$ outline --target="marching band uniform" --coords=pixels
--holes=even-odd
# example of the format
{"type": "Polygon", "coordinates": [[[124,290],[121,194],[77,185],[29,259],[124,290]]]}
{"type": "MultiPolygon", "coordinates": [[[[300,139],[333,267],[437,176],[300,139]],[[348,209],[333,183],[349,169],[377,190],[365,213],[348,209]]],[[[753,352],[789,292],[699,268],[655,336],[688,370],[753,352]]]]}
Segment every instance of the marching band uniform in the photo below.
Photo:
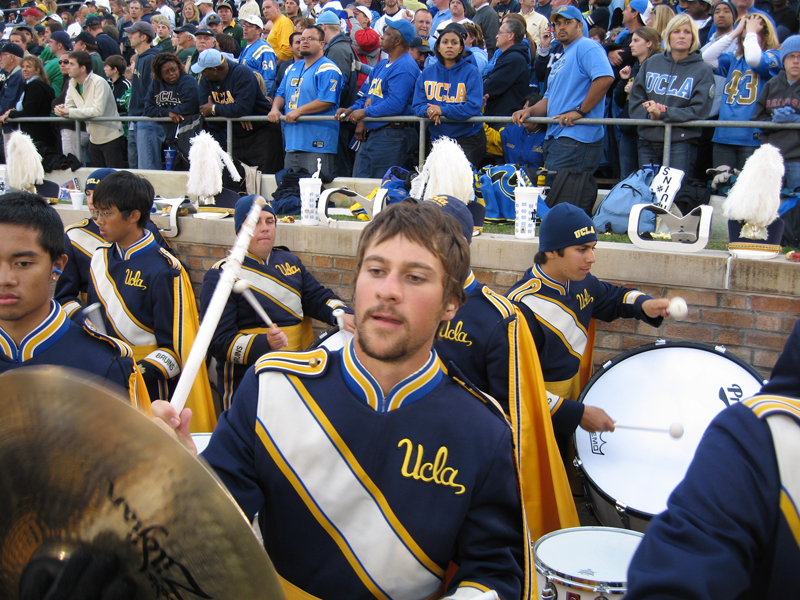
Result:
{"type": "MultiPolygon", "coordinates": [[[[90,269],[92,256],[99,246],[106,243],[100,234],[99,229],[94,220],[90,219],[85,219],[66,227],[65,232],[65,249],[68,259],[62,274],[57,281],[54,296],[67,312],[68,317],[72,318],[83,306],[90,280],[90,269]]],[[[157,226],[149,220],[145,228],[153,234],[156,241],[159,246],[169,251],[169,246],[160,233],[157,226]]]]}
{"type": "Polygon", "coordinates": [[[86,325],[82,327],[71,321],[64,310],[55,300],[51,300],[51,310],[46,319],[28,334],[18,347],[10,336],[0,327],[0,373],[27,366],[46,365],[56,365],[89,372],[126,391],[133,406],[147,413],[150,409],[150,400],[140,373],[135,368],[132,351],[128,345],[116,339],[103,335],[86,325]]]}
{"type": "Polygon", "coordinates": [[[667,510],[652,521],[629,569],[627,598],[668,598],[721,600],[751,598],[800,598],[800,579],[796,570],[800,561],[800,481],[796,475],[800,453],[800,376],[797,371],[800,360],[800,324],[796,324],[783,353],[776,364],[772,377],[757,396],[724,409],[706,430],[685,478],[669,497],[667,510]]]}
{"type": "MultiPolygon", "coordinates": [[[[266,262],[247,252],[239,277],[248,283],[256,298],[275,324],[287,335],[289,344],[286,350],[301,350],[309,347],[313,340],[313,333],[308,316],[332,325],[337,323],[332,313],[334,309],[341,308],[352,313],[330,289],[324,287],[308,272],[300,259],[285,248],[275,246],[266,262]]],[[[267,338],[267,326],[242,295],[230,294],[208,351],[217,361],[218,385],[222,385],[220,393],[224,409],[230,408],[232,398],[248,367],[252,365],[264,354],[271,351],[267,338]]],[[[204,277],[200,297],[202,314],[207,310],[227,258],[213,265],[204,277]]]]}
{"type": "Polygon", "coordinates": [[[591,351],[590,321],[594,318],[609,322],[619,318],[636,318],[656,327],[660,326],[662,317],[649,318],[640,306],[651,297],[636,290],[601,281],[589,273],[582,281],[569,281],[565,286],[544,274],[540,266],[534,264],[505,296],[518,305],[527,322],[539,352],[555,433],[570,436],[578,426],[583,415],[583,404],[575,401],[581,392],[577,377],[584,354],[591,351]]]}
{"type": "Polygon", "coordinates": [[[526,557],[530,547],[525,536],[512,451],[511,431],[491,402],[445,375],[435,350],[424,367],[395,386],[386,397],[372,375],[358,362],[352,342],[336,353],[323,348],[300,353],[273,352],[262,357],[246,375],[229,410],[224,413],[204,456],[250,519],[258,510],[265,544],[289,598],[351,597],[355,598],[430,597],[444,592],[444,573],[451,560],[460,565],[447,591],[454,598],[467,598],[492,588],[504,599],[519,598],[531,575],[526,557]]]}
{"type": "MultiPolygon", "coordinates": [[[[145,230],[143,238],[122,252],[117,244],[101,244],[93,256],[91,263],[91,280],[87,300],[89,304],[99,301],[104,305],[103,318],[108,333],[131,345],[136,362],[144,366],[144,373],[151,398],[168,399],[183,363],[193,342],[199,322],[197,315],[194,295],[189,280],[179,261],[168,252],[158,246],[151,231],[145,230]]],[[[195,381],[187,404],[199,418],[193,431],[211,431],[216,424],[209,384],[202,368],[195,381]]]]}

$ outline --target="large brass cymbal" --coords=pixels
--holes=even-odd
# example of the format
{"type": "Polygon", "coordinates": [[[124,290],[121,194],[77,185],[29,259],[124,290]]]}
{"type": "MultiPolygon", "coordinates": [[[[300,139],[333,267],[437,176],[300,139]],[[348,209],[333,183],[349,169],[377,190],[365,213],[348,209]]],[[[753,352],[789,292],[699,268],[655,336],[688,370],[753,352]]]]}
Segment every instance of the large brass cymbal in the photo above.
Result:
{"type": "Polygon", "coordinates": [[[137,582],[138,599],[172,598],[177,599],[213,598],[221,600],[284,599],[276,572],[241,510],[211,470],[145,416],[129,406],[124,399],[82,373],[57,367],[33,367],[14,370],[0,376],[0,598],[17,599],[19,576],[34,553],[49,549],[84,547],[119,555],[126,573],[137,582]]]}

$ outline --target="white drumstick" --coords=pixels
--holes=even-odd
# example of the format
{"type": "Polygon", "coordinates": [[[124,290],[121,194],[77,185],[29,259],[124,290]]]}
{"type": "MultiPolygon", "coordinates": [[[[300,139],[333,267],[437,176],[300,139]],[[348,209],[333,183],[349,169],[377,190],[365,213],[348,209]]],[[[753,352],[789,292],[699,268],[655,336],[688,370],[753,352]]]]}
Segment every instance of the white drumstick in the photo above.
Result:
{"type": "Polygon", "coordinates": [[[179,414],[184,407],[200,367],[204,364],[207,351],[224,309],[240,270],[263,207],[267,202],[259,196],[252,205],[224,267],[191,349],[183,367],[170,403],[179,414]]]}
{"type": "Polygon", "coordinates": [[[348,340],[345,331],[344,318],[345,312],[342,308],[338,308],[333,310],[333,315],[336,319],[343,342],[343,346],[346,346],[348,340]]]}
{"type": "Polygon", "coordinates": [[[669,433],[671,437],[678,439],[682,437],[684,433],[684,428],[682,424],[677,422],[671,424],[669,428],[658,428],[628,425],[615,423],[615,428],[627,429],[665,433],[669,433]]]}
{"type": "Polygon", "coordinates": [[[233,292],[242,295],[255,311],[262,319],[266,323],[268,327],[272,327],[274,323],[263,308],[258,302],[251,290],[249,284],[242,280],[238,280],[233,286],[233,292]]]}
{"type": "Polygon", "coordinates": [[[98,332],[104,335],[108,335],[104,323],[101,311],[103,305],[99,302],[95,302],[84,309],[84,315],[88,317],[98,332]],[[97,313],[97,318],[94,317],[95,313],[97,313]]]}

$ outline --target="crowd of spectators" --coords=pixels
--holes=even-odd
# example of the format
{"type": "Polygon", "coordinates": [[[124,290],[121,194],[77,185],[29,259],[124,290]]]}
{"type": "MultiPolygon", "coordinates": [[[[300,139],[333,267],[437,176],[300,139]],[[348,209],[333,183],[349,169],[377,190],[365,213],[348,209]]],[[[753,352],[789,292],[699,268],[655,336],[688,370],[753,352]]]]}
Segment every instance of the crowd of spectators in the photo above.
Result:
{"type": "MultiPolygon", "coordinates": [[[[721,164],[739,169],[759,145],[770,139],[785,155],[788,188],[800,185],[799,130],[762,130],[757,122],[800,123],[800,103],[792,85],[799,76],[798,6],[787,0],[571,0],[356,0],[351,5],[338,0],[94,0],[68,10],[43,3],[0,0],[4,18],[0,62],[0,118],[5,140],[16,126],[29,133],[41,150],[73,158],[80,153],[86,166],[163,169],[164,150],[175,147],[179,123],[204,116],[240,119],[233,127],[234,158],[271,174],[285,167],[314,171],[319,158],[327,175],[381,178],[390,166],[414,166],[420,145],[417,122],[395,119],[414,116],[428,120],[426,145],[445,135],[457,141],[475,168],[507,162],[556,170],[566,167],[622,179],[643,165],[660,163],[665,146],[662,126],[582,125],[581,118],[626,117],[672,123],[670,164],[696,177],[721,164]],[[31,116],[82,118],[101,116],[162,117],[168,121],[83,122],[77,132],[74,122],[14,124],[14,118],[31,116]],[[689,127],[686,121],[754,121],[753,127],[689,127]],[[485,124],[464,121],[481,115],[508,119],[485,124]],[[527,117],[549,117],[548,125],[525,123],[527,117]],[[302,120],[310,115],[331,117],[327,120],[302,120]]],[[[227,139],[225,123],[208,121],[204,125],[224,147],[227,139]]]]}

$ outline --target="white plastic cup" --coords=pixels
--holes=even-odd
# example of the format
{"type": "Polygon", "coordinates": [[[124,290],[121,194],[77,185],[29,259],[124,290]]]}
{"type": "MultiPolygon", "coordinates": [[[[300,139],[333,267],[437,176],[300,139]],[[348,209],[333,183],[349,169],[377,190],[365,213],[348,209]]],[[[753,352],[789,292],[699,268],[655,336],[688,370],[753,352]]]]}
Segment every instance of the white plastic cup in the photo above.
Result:
{"type": "Polygon", "coordinates": [[[536,217],[539,199],[541,191],[541,187],[515,187],[515,237],[521,239],[532,239],[536,238],[536,217]]]}
{"type": "Polygon", "coordinates": [[[299,180],[301,204],[301,225],[314,226],[320,225],[320,221],[318,211],[318,204],[321,191],[322,181],[318,178],[304,178],[299,180]]]}
{"type": "Polygon", "coordinates": [[[71,191],[70,196],[72,204],[72,208],[75,210],[82,210],[83,208],[85,197],[85,193],[77,191],[71,191]]]}

